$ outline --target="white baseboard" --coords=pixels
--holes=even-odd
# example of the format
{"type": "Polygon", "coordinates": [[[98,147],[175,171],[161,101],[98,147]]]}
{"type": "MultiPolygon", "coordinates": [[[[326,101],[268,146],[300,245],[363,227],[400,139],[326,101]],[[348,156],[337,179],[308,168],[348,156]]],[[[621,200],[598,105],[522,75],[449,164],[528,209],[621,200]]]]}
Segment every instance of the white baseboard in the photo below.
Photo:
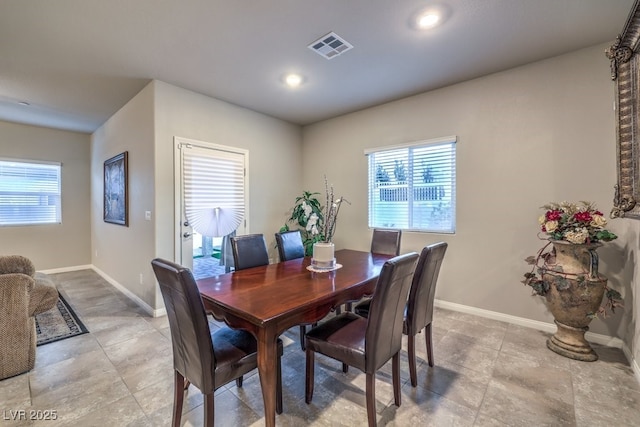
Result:
{"type": "Polygon", "coordinates": [[[54,274],[75,271],[90,269],[94,270],[98,274],[105,280],[143,309],[148,314],[153,317],[158,317],[166,315],[166,308],[154,309],[132,292],[98,268],[91,264],[87,265],[81,265],[39,271],[46,274],[54,274]]]}
{"type": "MultiPolygon", "coordinates": [[[[492,311],[477,308],[460,304],[435,299],[434,304],[437,307],[474,315],[534,329],[550,333],[555,333],[556,329],[556,325],[552,323],[537,321],[492,311]]],[[[619,338],[608,336],[606,335],[587,332],[584,337],[589,341],[602,345],[621,349],[626,357],[634,373],[636,379],[640,384],[640,368],[631,351],[625,342],[619,338]]]]}
{"type": "MultiPolygon", "coordinates": [[[[556,324],[523,318],[506,314],[436,299],[433,304],[437,307],[454,311],[466,313],[494,320],[502,321],[507,323],[539,330],[550,333],[556,332],[556,324]]],[[[40,271],[44,274],[51,274],[89,269],[93,270],[119,291],[133,301],[151,316],[156,317],[166,315],[166,308],[154,309],[132,292],[98,268],[93,265],[81,265],[40,271]]],[[[640,367],[634,358],[632,353],[628,346],[619,338],[609,336],[590,332],[586,332],[585,338],[592,342],[610,347],[621,348],[634,372],[636,378],[640,383],[640,367]]]]}
{"type": "Polygon", "coordinates": [[[630,361],[630,365],[633,370],[635,376],[637,381],[640,382],[640,367],[637,362],[634,358],[632,353],[628,346],[625,343],[622,348],[623,351],[628,361],[630,361]]]}
{"type": "Polygon", "coordinates": [[[39,271],[42,273],[49,274],[54,274],[67,272],[83,270],[88,269],[93,269],[92,265],[88,264],[90,265],[82,265],[66,267],[53,269],[39,271]]]}
{"type": "MultiPolygon", "coordinates": [[[[525,327],[526,327],[550,333],[555,333],[556,329],[556,324],[533,320],[505,314],[464,305],[435,299],[434,304],[437,307],[447,309],[454,311],[466,313],[525,327]]],[[[624,349],[624,342],[619,338],[609,336],[590,332],[587,332],[584,337],[589,341],[602,345],[624,349]]],[[[633,360],[625,352],[629,361],[633,360]]]]}
{"type": "Polygon", "coordinates": [[[89,268],[91,268],[105,280],[130,299],[134,302],[140,307],[148,314],[153,317],[159,317],[166,314],[166,308],[158,309],[154,309],[150,306],[144,301],[121,284],[101,270],[93,265],[89,268]]]}

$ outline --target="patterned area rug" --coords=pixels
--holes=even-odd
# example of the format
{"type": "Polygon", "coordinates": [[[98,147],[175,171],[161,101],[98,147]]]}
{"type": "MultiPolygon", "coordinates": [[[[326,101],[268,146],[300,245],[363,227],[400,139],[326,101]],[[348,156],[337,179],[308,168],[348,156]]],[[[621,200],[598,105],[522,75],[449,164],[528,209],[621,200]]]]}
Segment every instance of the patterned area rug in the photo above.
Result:
{"type": "Polygon", "coordinates": [[[35,316],[37,339],[37,345],[39,346],[89,332],[87,329],[61,294],[59,294],[59,298],[56,306],[50,310],[35,316]]]}

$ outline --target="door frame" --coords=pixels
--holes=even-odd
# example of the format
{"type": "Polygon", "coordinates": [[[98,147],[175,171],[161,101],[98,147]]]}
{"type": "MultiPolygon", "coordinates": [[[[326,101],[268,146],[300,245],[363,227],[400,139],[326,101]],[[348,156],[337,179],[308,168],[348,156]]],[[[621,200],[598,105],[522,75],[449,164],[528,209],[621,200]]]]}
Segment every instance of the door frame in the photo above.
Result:
{"type": "Polygon", "coordinates": [[[238,227],[243,233],[249,233],[250,228],[249,215],[249,150],[203,141],[174,136],[174,252],[175,262],[180,263],[182,259],[183,239],[182,211],[184,206],[183,193],[182,153],[181,148],[182,145],[193,146],[201,148],[234,153],[243,155],[245,168],[244,173],[244,185],[245,213],[244,226],[238,227]]]}

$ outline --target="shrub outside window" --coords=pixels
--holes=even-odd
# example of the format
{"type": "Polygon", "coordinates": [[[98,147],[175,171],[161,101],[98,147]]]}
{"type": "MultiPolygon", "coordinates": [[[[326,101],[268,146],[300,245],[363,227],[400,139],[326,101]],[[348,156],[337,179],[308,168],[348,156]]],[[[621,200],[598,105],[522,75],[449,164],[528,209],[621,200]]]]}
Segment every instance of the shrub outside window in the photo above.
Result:
{"type": "Polygon", "coordinates": [[[387,147],[365,150],[368,160],[369,219],[368,224],[370,228],[389,228],[416,231],[444,233],[455,233],[456,156],[456,136],[447,137],[387,147]]]}
{"type": "Polygon", "coordinates": [[[39,224],[54,224],[61,223],[61,163],[48,163],[20,160],[0,159],[0,226],[30,225],[39,224]]]}

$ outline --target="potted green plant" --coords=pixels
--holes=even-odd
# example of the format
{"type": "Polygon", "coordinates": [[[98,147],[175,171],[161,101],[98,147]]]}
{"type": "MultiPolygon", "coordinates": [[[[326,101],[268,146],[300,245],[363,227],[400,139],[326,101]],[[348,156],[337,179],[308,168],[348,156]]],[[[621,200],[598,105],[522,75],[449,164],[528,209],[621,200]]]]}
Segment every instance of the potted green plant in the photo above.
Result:
{"type": "Polygon", "coordinates": [[[305,249],[305,254],[309,256],[312,255],[313,244],[324,240],[323,229],[322,225],[324,220],[323,209],[317,197],[320,193],[314,192],[304,191],[302,195],[297,197],[293,206],[291,215],[283,227],[280,228],[280,232],[291,230],[289,224],[301,231],[302,238],[305,249]]]}
{"type": "Polygon", "coordinates": [[[331,244],[336,227],[338,213],[343,202],[350,204],[346,199],[342,198],[335,199],[333,187],[329,185],[325,175],[326,204],[323,207],[317,197],[321,193],[304,191],[302,195],[297,197],[294,205],[292,209],[292,213],[286,224],[280,228],[280,232],[290,231],[289,223],[290,224],[300,230],[305,248],[305,254],[308,256],[313,255],[313,248],[315,243],[327,244],[331,244]]]}
{"type": "Polygon", "coordinates": [[[343,202],[350,203],[342,197],[335,199],[333,186],[329,186],[326,176],[325,177],[325,183],[326,203],[324,207],[322,230],[321,234],[323,239],[313,244],[311,266],[317,270],[324,271],[334,269],[336,265],[336,260],[334,256],[335,250],[335,246],[333,242],[333,238],[336,228],[338,215],[343,202]]]}

